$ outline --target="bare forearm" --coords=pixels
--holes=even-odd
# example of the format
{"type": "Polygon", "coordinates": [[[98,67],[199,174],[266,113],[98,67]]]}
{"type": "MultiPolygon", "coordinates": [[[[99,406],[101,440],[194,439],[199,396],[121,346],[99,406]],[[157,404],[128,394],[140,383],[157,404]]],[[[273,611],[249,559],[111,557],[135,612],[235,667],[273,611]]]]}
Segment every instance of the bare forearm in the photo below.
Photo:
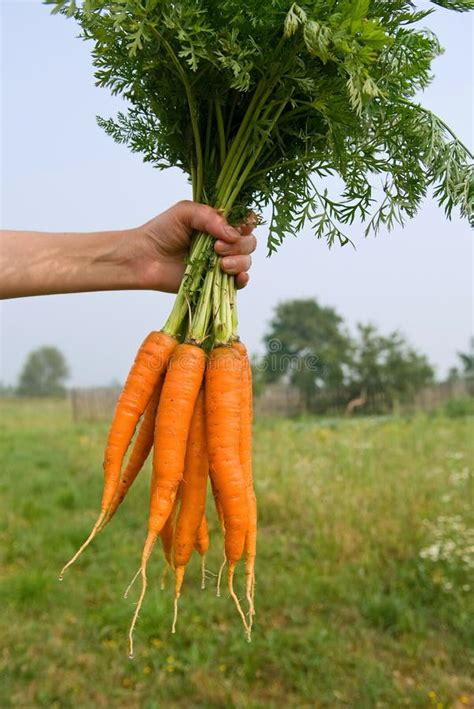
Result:
{"type": "Polygon", "coordinates": [[[215,246],[223,270],[230,275],[235,275],[238,288],[246,285],[251,261],[250,255],[255,248],[256,242],[249,223],[238,228],[231,227],[220,213],[211,207],[186,200],[182,200],[144,224],[133,229],[87,233],[53,233],[22,231],[0,231],[0,298],[15,298],[39,295],[114,290],[149,289],[175,293],[180,286],[193,233],[201,232],[208,233],[216,239],[215,246]]]}
{"type": "Polygon", "coordinates": [[[133,258],[133,243],[135,238],[139,238],[137,230],[111,231],[80,234],[74,233],[48,233],[4,230],[0,232],[0,298],[13,298],[38,295],[138,288],[136,263],[133,258]]]}

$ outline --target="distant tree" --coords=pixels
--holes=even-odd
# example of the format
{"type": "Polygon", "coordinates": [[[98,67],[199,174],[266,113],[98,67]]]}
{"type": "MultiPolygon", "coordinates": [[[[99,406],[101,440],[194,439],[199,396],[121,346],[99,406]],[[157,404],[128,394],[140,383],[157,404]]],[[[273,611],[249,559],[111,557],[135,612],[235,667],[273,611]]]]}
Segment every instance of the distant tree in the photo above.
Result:
{"type": "Polygon", "coordinates": [[[462,376],[470,387],[474,389],[474,337],[471,337],[469,344],[469,351],[464,353],[462,352],[458,352],[458,357],[460,360],[462,367],[462,376]]]}
{"type": "Polygon", "coordinates": [[[65,381],[69,375],[69,370],[65,359],[62,353],[56,347],[44,346],[33,351],[29,354],[19,378],[18,388],[17,391],[19,395],[26,396],[64,396],[65,392],[65,381]]]}
{"type": "Polygon", "coordinates": [[[448,382],[454,382],[459,380],[461,375],[460,374],[459,369],[456,367],[451,367],[448,372],[447,379],[448,382]]]}
{"type": "Polygon", "coordinates": [[[389,404],[393,406],[399,401],[408,401],[412,400],[417,391],[433,382],[434,372],[426,357],[412,349],[400,333],[395,332],[387,336],[380,335],[373,324],[358,324],[358,338],[355,344],[354,354],[352,363],[350,388],[353,395],[363,391],[369,400],[377,393],[383,393],[389,404]]]}
{"type": "Polygon", "coordinates": [[[14,393],[14,387],[8,385],[2,384],[4,383],[0,381],[0,398],[5,397],[12,396],[14,393]]]}
{"type": "Polygon", "coordinates": [[[343,320],[333,308],[321,306],[313,299],[303,299],[283,302],[278,305],[265,338],[266,353],[264,362],[266,381],[275,381],[285,376],[301,392],[308,407],[311,407],[317,390],[327,387],[334,388],[342,386],[351,358],[351,341],[343,325],[343,320]]]}
{"type": "Polygon", "coordinates": [[[265,387],[266,381],[265,375],[264,362],[260,356],[256,355],[252,355],[250,359],[252,375],[252,380],[253,396],[256,397],[260,395],[263,391],[265,387]]]}

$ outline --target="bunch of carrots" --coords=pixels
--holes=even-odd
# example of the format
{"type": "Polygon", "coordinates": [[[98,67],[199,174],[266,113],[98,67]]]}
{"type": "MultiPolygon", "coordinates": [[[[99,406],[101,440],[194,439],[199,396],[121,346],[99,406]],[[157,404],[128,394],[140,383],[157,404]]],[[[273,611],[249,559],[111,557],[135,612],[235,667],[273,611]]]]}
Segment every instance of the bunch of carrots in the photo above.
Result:
{"type": "Polygon", "coordinates": [[[254,598],[257,512],[252,473],[252,392],[251,369],[247,350],[237,336],[233,278],[222,273],[217,258],[207,253],[207,259],[201,259],[198,246],[205,236],[201,234],[195,237],[188,267],[173,310],[164,328],[147,336],[139,349],[117,404],[106,445],[104,459],[104,484],[100,513],[87,539],[61,571],[60,579],[96,536],[110,522],[142,468],[153,447],[153,459],[148,527],[139,569],[133,580],[141,575],[142,587],[129,632],[129,653],[133,657],[133,633],[147,589],[147,564],[156,541],[160,536],[166,562],[174,572],[175,588],[173,632],[176,626],[178,604],[186,567],[195,548],[202,557],[202,583],[205,578],[205,555],[210,545],[205,510],[208,475],[210,479],[220,524],[224,537],[224,560],[218,576],[218,595],[223,569],[227,566],[228,587],[242,620],[249,641],[254,613],[254,598]],[[234,575],[237,563],[245,553],[246,614],[234,589],[234,575]],[[200,283],[196,309],[191,313],[182,307],[182,293],[189,295],[189,278],[200,283]],[[133,440],[133,446],[127,460],[126,453],[133,440]]]}
{"type": "MultiPolygon", "coordinates": [[[[360,218],[373,233],[415,215],[426,192],[432,190],[449,217],[455,206],[472,221],[472,155],[443,121],[412,99],[429,81],[431,63],[441,50],[437,38],[418,25],[431,11],[418,11],[410,1],[374,2],[367,0],[308,1],[301,5],[291,0],[260,0],[254,3],[138,0],[45,0],[56,11],[79,22],[82,38],[91,43],[96,83],[126,100],[126,109],[113,118],[98,120],[108,135],[158,168],[179,167],[190,179],[193,200],[213,206],[230,222],[239,223],[251,209],[271,206],[268,245],[271,254],[289,234],[295,235],[311,223],[317,238],[326,238],[328,245],[349,243],[346,228],[360,218]],[[340,188],[325,183],[327,176],[337,176],[340,188]]],[[[117,407],[105,451],[105,482],[100,514],[88,538],[63,572],[112,518],[154,446],[148,529],[139,571],[143,585],[130,630],[130,649],[133,653],[133,632],[146,591],[148,558],[160,534],[166,558],[175,575],[175,617],[186,565],[195,546],[204,557],[208,543],[204,507],[208,471],[223,532],[229,589],[250,637],[254,611],[256,510],[251,461],[251,380],[248,355],[238,339],[234,279],[222,273],[209,234],[199,233],[194,237],[184,277],[170,315],[162,331],[151,333],[140,348],[117,407]],[[242,609],[234,588],[235,566],[245,553],[247,613],[242,609]],[[124,457],[141,420],[128,462],[124,457]]],[[[432,0],[432,4],[463,12],[472,8],[473,0],[432,0]]]]}

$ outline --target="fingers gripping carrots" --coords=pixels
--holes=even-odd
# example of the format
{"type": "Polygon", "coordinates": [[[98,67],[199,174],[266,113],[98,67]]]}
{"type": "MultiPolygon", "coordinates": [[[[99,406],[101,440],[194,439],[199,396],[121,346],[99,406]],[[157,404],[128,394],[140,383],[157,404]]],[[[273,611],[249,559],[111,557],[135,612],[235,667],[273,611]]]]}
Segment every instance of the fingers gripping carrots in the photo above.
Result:
{"type": "Polygon", "coordinates": [[[97,534],[107,515],[119,483],[123,460],[139,420],[145,410],[162,375],[166,368],[170,356],[177,344],[176,339],[162,332],[151,332],[144,341],[139,349],[116,407],[106,446],[104,461],[104,486],[100,514],[89,536],[73,557],[63,568],[60,574],[61,579],[68,566],[72,565],[97,534]]]}

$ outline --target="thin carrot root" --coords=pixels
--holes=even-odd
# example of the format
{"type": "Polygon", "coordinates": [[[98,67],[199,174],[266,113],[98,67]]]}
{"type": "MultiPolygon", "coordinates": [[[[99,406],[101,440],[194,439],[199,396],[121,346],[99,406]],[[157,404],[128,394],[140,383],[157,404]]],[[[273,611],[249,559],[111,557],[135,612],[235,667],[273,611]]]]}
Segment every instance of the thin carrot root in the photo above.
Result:
{"type": "Polygon", "coordinates": [[[175,596],[174,601],[174,611],[173,616],[172,631],[171,629],[172,634],[176,634],[176,625],[178,613],[178,603],[180,595],[179,594],[175,596]]]}
{"type": "Polygon", "coordinates": [[[62,581],[65,573],[68,568],[74,563],[82,553],[89,545],[100,530],[102,524],[106,516],[107,510],[103,510],[100,514],[91,532],[85,541],[80,547],[74,555],[65,565],[62,569],[59,575],[59,580],[62,581]]]}
{"type": "Polygon", "coordinates": [[[127,588],[124,594],[124,598],[126,599],[127,598],[130,591],[139,575],[141,571],[141,567],[140,567],[132,579],[127,588]]]}
{"type": "Polygon", "coordinates": [[[206,574],[205,559],[206,555],[204,553],[201,558],[201,588],[203,591],[206,587],[206,574]]]}
{"type": "Polygon", "coordinates": [[[254,576],[252,572],[246,576],[246,597],[249,609],[250,625],[252,624],[252,619],[255,614],[254,603],[254,595],[253,591],[254,585],[254,576]]]}
{"type": "Polygon", "coordinates": [[[185,566],[177,566],[175,569],[175,589],[174,606],[174,610],[172,627],[171,631],[173,635],[176,631],[176,627],[178,612],[178,604],[180,596],[182,584],[184,579],[185,566]]]}
{"type": "Polygon", "coordinates": [[[244,626],[245,631],[249,642],[251,641],[251,627],[247,623],[246,619],[239,600],[234,590],[233,583],[234,574],[235,568],[235,563],[233,562],[229,564],[228,573],[228,586],[230,594],[235,604],[244,626]]]}
{"type": "Polygon", "coordinates": [[[160,578],[160,588],[163,592],[164,591],[166,587],[166,580],[168,573],[169,565],[165,562],[160,578]]]}
{"type": "Polygon", "coordinates": [[[220,597],[221,593],[220,590],[221,586],[221,582],[222,576],[225,566],[227,562],[226,558],[224,555],[224,559],[219,569],[218,576],[217,575],[216,593],[216,597],[220,597]]]}
{"type": "Polygon", "coordinates": [[[142,581],[142,588],[132,620],[129,632],[129,658],[133,660],[134,652],[133,633],[136,625],[147,588],[147,577],[146,572],[148,560],[152,551],[157,536],[153,533],[149,532],[144,546],[140,570],[142,581]]]}
{"type": "Polygon", "coordinates": [[[253,625],[253,621],[255,614],[254,597],[255,577],[255,573],[253,568],[246,571],[246,597],[248,605],[248,614],[249,618],[248,625],[248,638],[250,641],[251,630],[253,625]]]}
{"type": "Polygon", "coordinates": [[[97,531],[97,533],[101,533],[107,524],[109,520],[109,514],[107,511],[107,513],[104,517],[97,531]]]}
{"type": "Polygon", "coordinates": [[[252,599],[252,614],[254,617],[255,613],[254,599],[255,593],[255,572],[253,572],[252,575],[251,597],[252,599]]]}

